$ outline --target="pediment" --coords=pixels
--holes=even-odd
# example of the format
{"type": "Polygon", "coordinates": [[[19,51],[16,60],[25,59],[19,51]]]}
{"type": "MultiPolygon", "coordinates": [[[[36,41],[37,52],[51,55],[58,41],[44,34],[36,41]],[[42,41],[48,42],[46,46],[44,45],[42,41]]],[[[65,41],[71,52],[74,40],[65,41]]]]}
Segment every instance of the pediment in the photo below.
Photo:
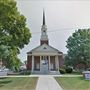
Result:
{"type": "MultiPolygon", "coordinates": [[[[60,51],[56,49],[49,45],[45,44],[44,44],[42,45],[41,45],[33,49],[29,52],[28,53],[32,52],[30,53],[39,52],[46,52],[50,53],[48,52],[60,53],[60,51]]],[[[61,51],[61,53],[62,53],[62,52],[61,51]]]]}

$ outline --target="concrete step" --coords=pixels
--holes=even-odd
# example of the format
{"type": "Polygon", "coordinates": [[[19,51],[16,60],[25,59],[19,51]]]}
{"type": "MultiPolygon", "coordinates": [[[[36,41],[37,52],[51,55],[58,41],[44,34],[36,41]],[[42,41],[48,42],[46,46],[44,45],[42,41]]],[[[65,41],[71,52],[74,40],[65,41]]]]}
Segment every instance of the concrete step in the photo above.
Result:
{"type": "Polygon", "coordinates": [[[50,71],[50,73],[48,74],[53,75],[60,75],[60,72],[58,71],[50,71]]]}
{"type": "Polygon", "coordinates": [[[36,71],[32,72],[32,74],[36,74],[43,75],[60,75],[59,71],[46,71],[48,72],[40,71],[36,71]]]}

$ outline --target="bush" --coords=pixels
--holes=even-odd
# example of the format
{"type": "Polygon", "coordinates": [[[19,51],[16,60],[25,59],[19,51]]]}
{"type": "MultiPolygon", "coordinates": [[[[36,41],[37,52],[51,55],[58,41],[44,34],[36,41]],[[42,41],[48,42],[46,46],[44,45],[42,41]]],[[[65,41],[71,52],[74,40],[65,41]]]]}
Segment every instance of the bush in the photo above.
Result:
{"type": "Polygon", "coordinates": [[[90,71],[90,68],[86,69],[89,71],[90,71]]]}
{"type": "Polygon", "coordinates": [[[20,70],[20,75],[30,75],[31,74],[30,70],[22,70],[21,72],[20,70]]]}
{"type": "Polygon", "coordinates": [[[65,69],[61,68],[60,67],[59,71],[61,74],[65,74],[65,69]]]}
{"type": "Polygon", "coordinates": [[[65,71],[67,72],[65,73],[72,73],[73,69],[70,67],[66,67],[65,71]]]}

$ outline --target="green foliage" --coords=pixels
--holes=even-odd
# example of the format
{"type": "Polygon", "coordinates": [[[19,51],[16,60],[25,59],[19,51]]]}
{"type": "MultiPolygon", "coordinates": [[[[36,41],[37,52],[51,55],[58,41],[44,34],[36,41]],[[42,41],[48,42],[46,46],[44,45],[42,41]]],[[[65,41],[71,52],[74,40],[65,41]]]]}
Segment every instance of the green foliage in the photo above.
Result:
{"type": "Polygon", "coordinates": [[[65,74],[66,73],[64,68],[60,68],[59,70],[60,74],[65,74]]]}
{"type": "Polygon", "coordinates": [[[0,57],[3,58],[3,57],[6,58],[9,54],[9,47],[4,45],[0,45],[0,57]]]}
{"type": "Polygon", "coordinates": [[[31,71],[29,70],[24,70],[20,72],[20,75],[30,75],[31,73],[31,71]]]}
{"type": "Polygon", "coordinates": [[[0,15],[1,13],[0,18],[0,46],[1,44],[8,45],[13,46],[13,45],[20,48],[23,48],[25,44],[28,44],[29,40],[30,36],[31,38],[31,33],[30,35],[29,30],[26,26],[26,18],[18,12],[16,5],[16,2],[13,0],[1,0],[0,3],[0,15]]]}
{"type": "Polygon", "coordinates": [[[18,53],[19,55],[20,49],[25,48],[23,47],[29,43],[29,38],[30,40],[31,35],[28,28],[26,26],[26,18],[21,14],[20,13],[17,8],[16,5],[16,4],[15,0],[0,0],[0,58],[6,61],[7,63],[7,67],[11,68],[13,67],[15,68],[19,66],[19,64],[20,60],[17,57],[18,53]]]}
{"type": "Polygon", "coordinates": [[[81,65],[81,64],[85,66],[84,70],[85,69],[88,67],[90,67],[90,29],[79,29],[78,31],[74,31],[76,32],[72,34],[73,35],[68,38],[66,47],[68,48],[68,53],[66,57],[65,56],[66,65],[70,65],[74,67],[78,66],[76,65],[81,65]]]}
{"type": "Polygon", "coordinates": [[[70,67],[66,67],[65,69],[66,73],[72,73],[73,69],[70,67]]]}

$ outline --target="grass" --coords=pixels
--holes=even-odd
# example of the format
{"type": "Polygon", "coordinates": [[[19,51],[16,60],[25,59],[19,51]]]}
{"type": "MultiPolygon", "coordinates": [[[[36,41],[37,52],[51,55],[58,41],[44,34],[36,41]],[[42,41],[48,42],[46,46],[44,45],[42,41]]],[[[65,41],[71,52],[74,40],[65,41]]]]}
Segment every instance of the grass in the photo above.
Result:
{"type": "Polygon", "coordinates": [[[35,77],[10,77],[6,78],[0,78],[0,90],[35,90],[37,82],[37,79],[39,78],[35,77]]]}
{"type": "Polygon", "coordinates": [[[80,77],[57,77],[55,78],[59,84],[60,84],[63,89],[64,90],[90,90],[90,81],[88,80],[84,80],[82,76],[80,77]]]}

